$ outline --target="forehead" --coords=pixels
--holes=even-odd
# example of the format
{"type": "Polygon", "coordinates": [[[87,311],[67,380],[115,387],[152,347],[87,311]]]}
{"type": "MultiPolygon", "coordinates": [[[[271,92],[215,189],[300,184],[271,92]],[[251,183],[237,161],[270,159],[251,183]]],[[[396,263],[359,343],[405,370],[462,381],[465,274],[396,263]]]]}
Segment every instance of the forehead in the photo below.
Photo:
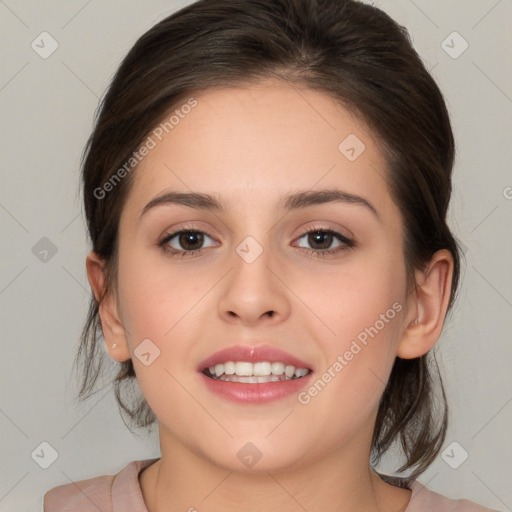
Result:
{"type": "Polygon", "coordinates": [[[242,201],[277,202],[283,192],[318,188],[341,187],[349,193],[370,195],[383,209],[390,200],[384,179],[386,162],[374,136],[362,121],[345,109],[328,94],[281,82],[269,81],[238,87],[209,89],[193,95],[194,103],[188,97],[173,107],[149,135],[153,141],[152,148],[136,169],[129,200],[133,208],[142,209],[151,197],[167,189],[209,193],[223,198],[227,205],[242,201]]]}

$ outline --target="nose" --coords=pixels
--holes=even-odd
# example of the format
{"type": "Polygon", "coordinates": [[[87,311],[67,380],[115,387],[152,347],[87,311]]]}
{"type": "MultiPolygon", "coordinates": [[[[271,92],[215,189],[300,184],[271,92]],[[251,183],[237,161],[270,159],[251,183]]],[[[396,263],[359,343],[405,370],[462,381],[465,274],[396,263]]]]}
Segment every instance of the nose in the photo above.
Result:
{"type": "Polygon", "coordinates": [[[247,326],[253,326],[261,324],[269,325],[283,322],[290,315],[290,308],[289,291],[285,284],[286,278],[282,273],[276,259],[272,257],[269,250],[263,250],[259,256],[253,261],[245,259],[236,252],[233,256],[233,267],[222,283],[221,295],[218,304],[219,315],[227,322],[247,326]]]}

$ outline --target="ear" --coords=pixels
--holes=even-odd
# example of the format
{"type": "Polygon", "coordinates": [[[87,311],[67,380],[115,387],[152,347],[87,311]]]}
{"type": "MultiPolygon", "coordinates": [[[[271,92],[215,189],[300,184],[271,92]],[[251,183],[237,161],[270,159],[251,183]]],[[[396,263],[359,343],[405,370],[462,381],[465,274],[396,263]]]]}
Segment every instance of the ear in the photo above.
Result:
{"type": "Polygon", "coordinates": [[[116,298],[114,291],[110,290],[105,291],[106,278],[105,273],[105,262],[96,253],[91,251],[86,258],[86,266],[88,279],[93,292],[96,299],[99,303],[99,312],[103,334],[105,341],[106,350],[113,359],[120,362],[125,361],[131,358],[126,336],[125,330],[119,316],[116,298]]]}
{"type": "Polygon", "coordinates": [[[411,293],[406,320],[406,327],[397,349],[397,356],[404,359],[420,357],[429,351],[435,344],[439,338],[444,324],[450,297],[453,272],[453,257],[448,250],[443,249],[435,253],[424,271],[417,271],[415,276],[416,282],[416,290],[411,293]]]}

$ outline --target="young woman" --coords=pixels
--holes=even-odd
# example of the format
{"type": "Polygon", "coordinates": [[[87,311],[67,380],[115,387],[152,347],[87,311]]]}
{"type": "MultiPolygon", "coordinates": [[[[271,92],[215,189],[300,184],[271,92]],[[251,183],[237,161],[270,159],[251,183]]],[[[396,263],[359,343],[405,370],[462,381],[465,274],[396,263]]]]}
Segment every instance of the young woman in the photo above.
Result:
{"type": "Polygon", "coordinates": [[[85,264],[94,295],[77,360],[84,364],[83,397],[92,389],[101,365],[101,333],[109,356],[120,364],[114,383],[119,406],[135,426],[158,424],[161,458],[130,462],[119,474],[58,486],[45,494],[45,511],[88,510],[141,512],[242,510],[408,512],[490,510],[465,500],[453,500],[430,491],[416,480],[440,452],[447,428],[447,404],[431,383],[436,361],[430,357],[458,287],[459,261],[458,247],[446,223],[454,155],[453,135],[442,95],[409,42],[406,32],[380,9],[352,0],[198,0],[159,23],[139,39],[120,67],[104,99],[83,162],[84,205],[92,247],[85,264]],[[406,479],[377,472],[376,463],[395,441],[401,445],[406,461],[398,471],[411,470],[406,479]],[[145,399],[134,404],[122,396],[123,385],[136,380],[145,399]]]}

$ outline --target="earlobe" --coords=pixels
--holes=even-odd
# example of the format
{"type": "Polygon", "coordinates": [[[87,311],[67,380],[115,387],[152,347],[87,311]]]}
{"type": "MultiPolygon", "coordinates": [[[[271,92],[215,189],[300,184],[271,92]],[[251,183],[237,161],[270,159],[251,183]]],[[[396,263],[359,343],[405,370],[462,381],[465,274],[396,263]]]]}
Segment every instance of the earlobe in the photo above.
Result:
{"type": "Polygon", "coordinates": [[[409,310],[409,318],[405,319],[407,324],[397,349],[397,356],[404,359],[418,358],[428,352],[435,344],[439,338],[445,321],[450,297],[453,272],[453,258],[450,252],[444,249],[435,253],[425,270],[416,274],[416,288],[412,295],[409,310]]]}
{"type": "Polygon", "coordinates": [[[120,362],[128,360],[131,357],[126,336],[126,332],[121,321],[118,310],[115,294],[113,290],[106,290],[105,262],[95,252],[91,251],[88,255],[86,261],[86,267],[88,279],[93,293],[96,300],[99,304],[99,313],[103,335],[105,342],[106,350],[113,359],[120,362]]]}

